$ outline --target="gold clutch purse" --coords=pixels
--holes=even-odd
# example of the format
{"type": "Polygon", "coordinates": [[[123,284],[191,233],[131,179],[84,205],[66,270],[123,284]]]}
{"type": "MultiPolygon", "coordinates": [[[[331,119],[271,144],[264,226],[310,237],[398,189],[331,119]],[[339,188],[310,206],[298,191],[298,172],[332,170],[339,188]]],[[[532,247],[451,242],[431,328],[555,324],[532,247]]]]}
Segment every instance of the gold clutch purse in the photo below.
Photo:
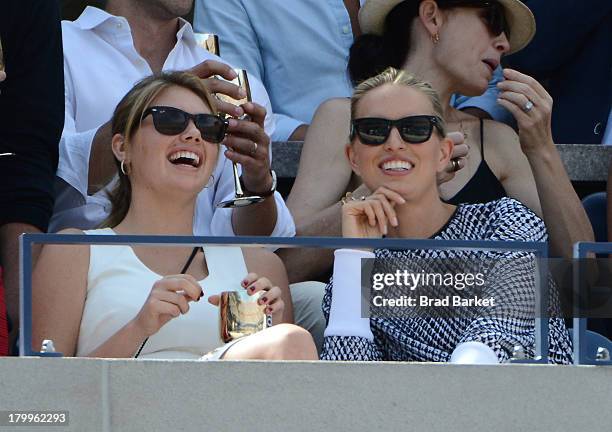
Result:
{"type": "Polygon", "coordinates": [[[220,320],[220,335],[222,340],[226,343],[239,338],[253,334],[266,328],[272,325],[270,316],[264,313],[265,306],[256,303],[262,292],[249,296],[245,290],[242,291],[225,291],[221,293],[219,306],[220,320]]]}

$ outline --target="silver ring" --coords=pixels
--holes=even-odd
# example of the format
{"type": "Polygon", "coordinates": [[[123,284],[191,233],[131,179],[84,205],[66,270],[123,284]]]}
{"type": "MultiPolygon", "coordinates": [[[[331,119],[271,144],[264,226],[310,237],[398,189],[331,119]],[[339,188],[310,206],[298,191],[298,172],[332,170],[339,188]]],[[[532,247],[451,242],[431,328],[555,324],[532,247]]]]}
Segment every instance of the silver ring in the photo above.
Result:
{"type": "Polygon", "coordinates": [[[527,100],[529,101],[524,105],[523,110],[525,113],[529,113],[534,107],[534,105],[532,101],[531,100],[527,100]]]}
{"type": "Polygon", "coordinates": [[[256,153],[258,148],[258,144],[255,142],[253,142],[254,146],[252,151],[251,152],[251,156],[255,156],[256,153]]]}

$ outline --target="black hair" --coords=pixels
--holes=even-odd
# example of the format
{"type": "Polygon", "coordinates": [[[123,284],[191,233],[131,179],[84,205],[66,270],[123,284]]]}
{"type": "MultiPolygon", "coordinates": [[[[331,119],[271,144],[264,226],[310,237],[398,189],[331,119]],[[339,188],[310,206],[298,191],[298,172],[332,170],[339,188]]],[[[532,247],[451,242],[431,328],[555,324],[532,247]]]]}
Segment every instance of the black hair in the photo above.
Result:
{"type": "Polygon", "coordinates": [[[406,60],[411,47],[411,35],[414,19],[419,13],[420,1],[403,1],[394,7],[386,16],[384,24],[384,31],[382,36],[371,34],[364,34],[357,38],[350,50],[348,66],[349,74],[354,87],[369,78],[377,75],[390,67],[401,69],[406,60]]]}

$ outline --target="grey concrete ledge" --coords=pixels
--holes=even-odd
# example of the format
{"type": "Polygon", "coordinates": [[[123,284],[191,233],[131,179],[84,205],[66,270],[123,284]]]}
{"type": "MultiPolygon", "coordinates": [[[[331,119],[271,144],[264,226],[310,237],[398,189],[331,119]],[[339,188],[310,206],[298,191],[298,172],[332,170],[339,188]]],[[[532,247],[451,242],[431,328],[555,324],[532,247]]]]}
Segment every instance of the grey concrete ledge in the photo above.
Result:
{"type": "MultiPolygon", "coordinates": [[[[557,148],[571,180],[574,181],[607,181],[608,168],[612,154],[612,146],[595,145],[585,144],[558,144],[557,148]]],[[[296,176],[303,142],[273,142],[273,167],[279,177],[291,178],[296,176]]]]}
{"type": "Polygon", "coordinates": [[[569,431],[608,430],[612,420],[609,404],[612,399],[612,367],[515,365],[491,366],[465,366],[418,363],[255,362],[222,362],[68,359],[0,358],[0,410],[69,410],[71,425],[67,428],[17,428],[21,430],[96,431],[203,431],[267,431],[396,431],[403,430],[426,431],[569,431]]]}

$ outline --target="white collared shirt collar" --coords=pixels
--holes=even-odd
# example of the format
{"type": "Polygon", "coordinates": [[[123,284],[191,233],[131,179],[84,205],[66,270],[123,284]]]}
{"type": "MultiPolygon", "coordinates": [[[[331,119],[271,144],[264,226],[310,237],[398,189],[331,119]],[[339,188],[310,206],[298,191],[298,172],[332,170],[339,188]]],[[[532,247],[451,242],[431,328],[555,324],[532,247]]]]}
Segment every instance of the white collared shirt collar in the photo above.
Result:
{"type": "MultiPolygon", "coordinates": [[[[110,28],[114,34],[117,34],[122,28],[124,32],[132,34],[129,23],[125,17],[112,15],[106,11],[93,6],[87,6],[83,13],[73,23],[83,30],[91,30],[97,28],[103,31],[110,28]]],[[[183,18],[179,18],[179,28],[176,35],[178,42],[182,39],[188,43],[196,43],[193,29],[191,24],[183,18]]]]}

